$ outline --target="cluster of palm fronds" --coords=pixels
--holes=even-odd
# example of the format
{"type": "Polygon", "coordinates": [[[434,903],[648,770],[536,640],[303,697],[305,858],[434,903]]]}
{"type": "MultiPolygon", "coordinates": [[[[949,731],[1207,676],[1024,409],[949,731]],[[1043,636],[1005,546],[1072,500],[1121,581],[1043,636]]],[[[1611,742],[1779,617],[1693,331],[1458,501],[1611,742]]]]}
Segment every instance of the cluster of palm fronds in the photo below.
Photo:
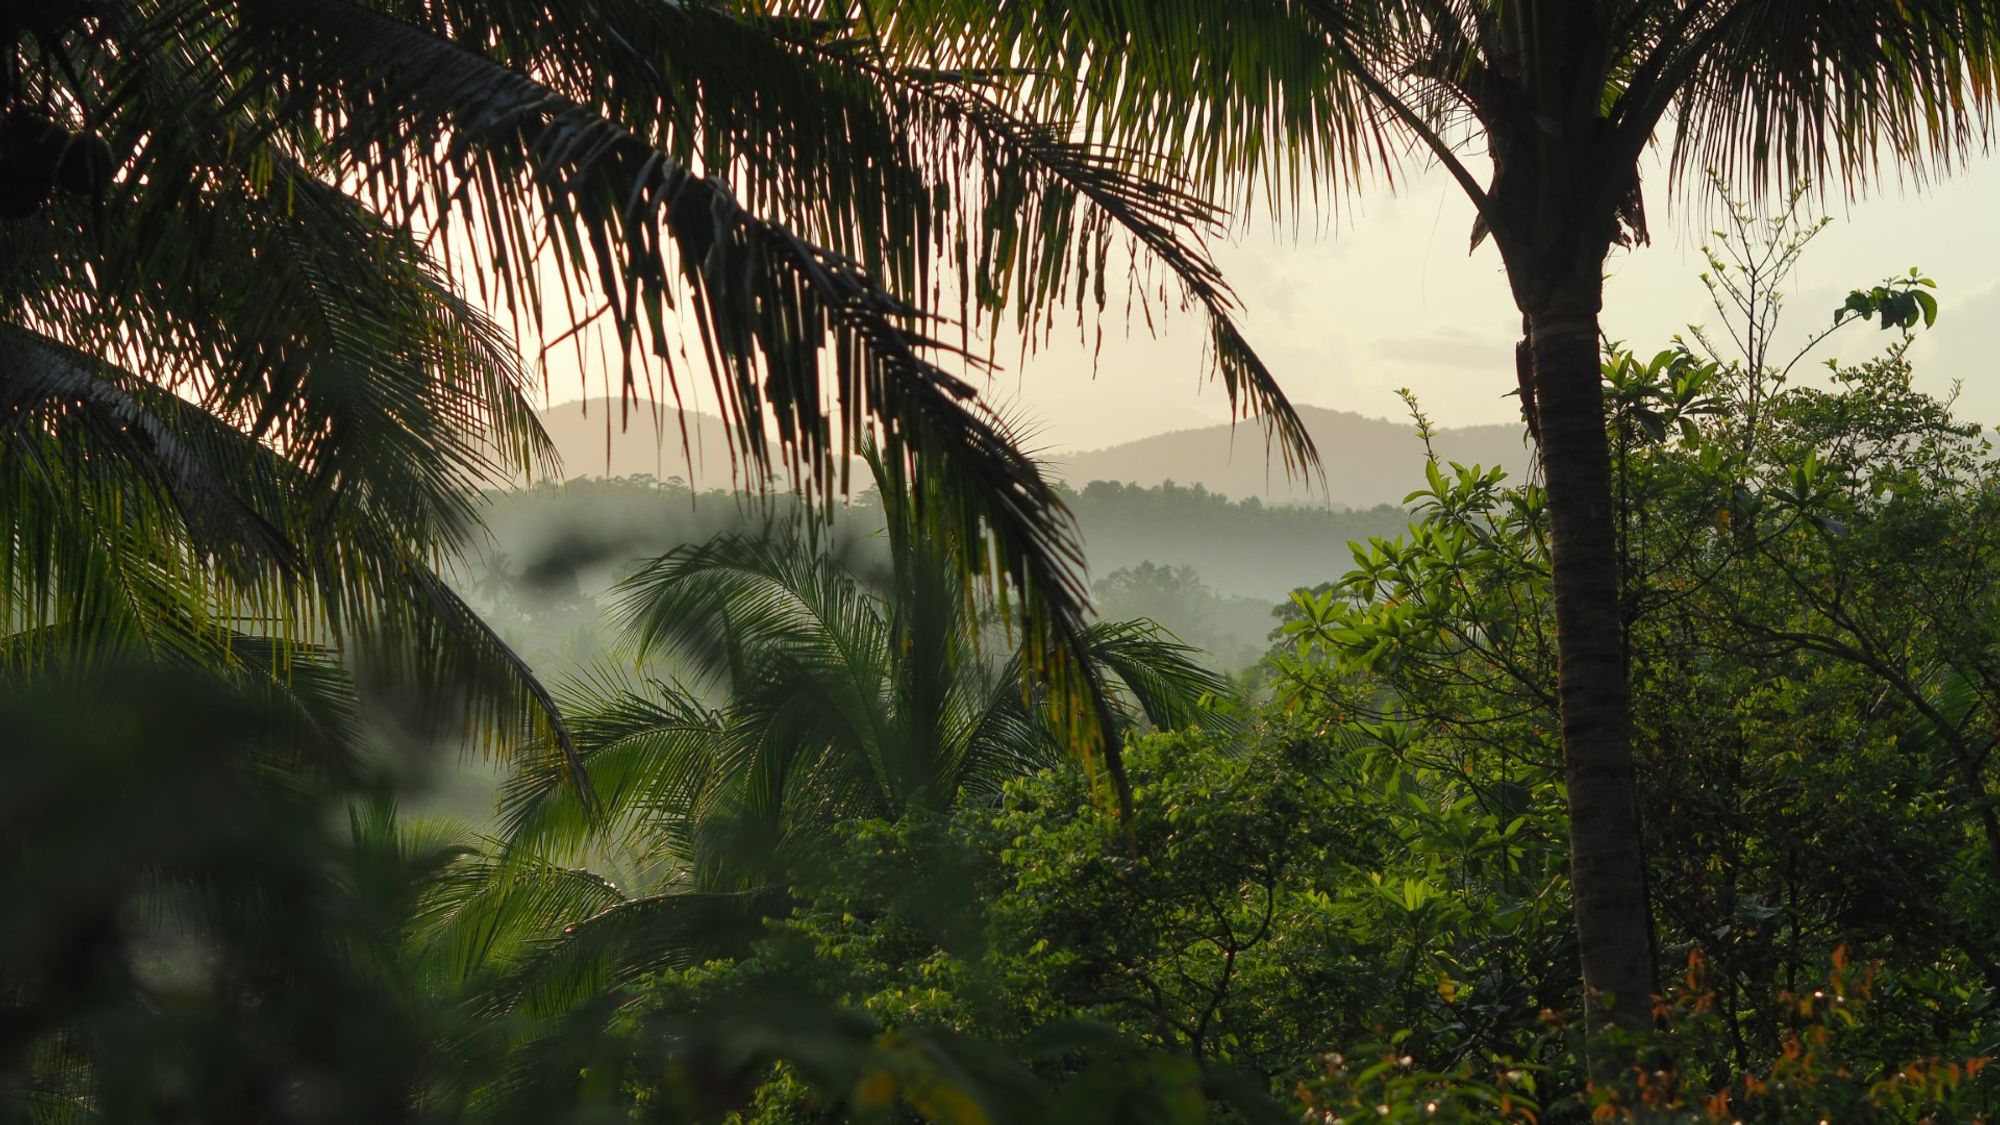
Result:
{"type": "MultiPolygon", "coordinates": [[[[466,496],[479,482],[548,468],[552,453],[526,402],[521,354],[593,339],[629,393],[662,380],[679,398],[705,377],[745,462],[826,500],[846,485],[847,457],[871,443],[904,481],[919,477],[941,497],[927,517],[965,543],[967,575],[1008,588],[1037,644],[1033,671],[1080,708],[1079,738],[1095,745],[1104,708],[1083,673],[1085,605],[1073,528],[1057,496],[965,378],[983,367],[917,300],[952,293],[960,333],[1014,308],[1026,317],[1103,302],[1118,283],[1108,253],[1121,236],[1208,310],[1230,392],[1310,455],[1282,395],[1231,324],[1229,296],[1200,247],[1217,214],[1138,155],[1072,140],[1064,127],[1015,118],[989,93],[990,76],[900,66],[861,22],[772,16],[734,5],[415,0],[298,5],[267,0],[107,0],[0,12],[5,115],[106,145],[113,167],[82,195],[49,195],[0,225],[0,478],[10,518],[0,545],[3,626],[16,653],[108,644],[223,661],[239,634],[373,650],[376,666],[443,687],[470,683],[508,734],[518,716],[564,741],[551,701],[435,575],[433,563],[477,526],[466,496]]],[[[0,152],[0,180],[36,188],[43,172],[0,152]]]]}

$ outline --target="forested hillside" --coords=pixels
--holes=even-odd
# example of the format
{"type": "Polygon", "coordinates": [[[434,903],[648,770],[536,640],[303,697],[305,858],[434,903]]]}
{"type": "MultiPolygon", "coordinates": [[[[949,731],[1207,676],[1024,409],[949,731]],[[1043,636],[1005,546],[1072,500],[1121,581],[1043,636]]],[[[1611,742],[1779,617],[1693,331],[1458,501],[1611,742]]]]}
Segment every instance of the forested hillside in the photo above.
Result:
{"type": "MultiPolygon", "coordinates": [[[[1374,418],[1347,411],[1301,406],[1297,416],[1319,450],[1323,472],[1313,477],[1287,472],[1281,460],[1273,460],[1255,425],[1221,425],[1166,433],[1105,448],[1059,451],[1046,454],[1052,474],[1079,491],[1098,481],[1202,488],[1228,498],[1341,510],[1400,504],[1423,469],[1425,454],[1407,419],[1374,418]]],[[[682,479],[700,492],[745,487],[751,482],[731,461],[729,431],[715,415],[643,399],[627,403],[601,397],[557,404],[539,411],[569,478],[643,476],[682,479]]],[[[1439,429],[1432,437],[1436,453],[1443,459],[1503,466],[1517,475],[1530,464],[1523,428],[1510,424],[1439,429]]]]}
{"type": "MultiPolygon", "coordinates": [[[[1294,589],[1327,582],[1351,563],[1350,543],[1399,532],[1409,519],[1407,509],[1387,506],[1353,512],[1232,500],[1199,487],[1142,487],[1099,481],[1064,496],[1079,525],[1101,616],[1154,619],[1199,649],[1222,671],[1238,672],[1261,657],[1276,609],[1294,589]]],[[[609,588],[640,561],[729,530],[800,527],[800,514],[787,494],[697,493],[678,482],[639,476],[616,479],[590,478],[487,493],[483,513],[487,531],[451,570],[456,586],[537,669],[551,674],[575,672],[607,656],[609,588]]],[[[832,542],[865,557],[882,531],[880,498],[867,494],[839,507],[827,534],[832,542]]],[[[1408,491],[1423,484],[1420,470],[1406,482],[1408,491]]]]}

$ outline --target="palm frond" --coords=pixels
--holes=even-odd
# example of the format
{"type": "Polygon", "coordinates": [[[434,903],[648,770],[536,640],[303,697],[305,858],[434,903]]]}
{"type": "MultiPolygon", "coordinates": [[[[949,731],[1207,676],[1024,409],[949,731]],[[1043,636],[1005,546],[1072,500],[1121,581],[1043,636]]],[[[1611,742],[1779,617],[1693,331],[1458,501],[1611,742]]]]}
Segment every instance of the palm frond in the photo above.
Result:
{"type": "Polygon", "coordinates": [[[1235,692],[1228,679],[1201,663],[1199,651],[1185,644],[1150,621],[1101,622],[1091,629],[1092,656],[1111,674],[1136,705],[1147,722],[1159,729],[1176,729],[1197,723],[1214,723],[1218,718],[1206,705],[1215,700],[1228,698],[1235,692]]]}
{"type": "Polygon", "coordinates": [[[414,540],[452,542],[473,523],[467,496],[482,485],[547,468],[554,453],[526,399],[513,344],[494,322],[456,293],[406,233],[394,230],[282,149],[183,128],[160,104],[186,92],[142,69],[127,80],[145,95],[101,126],[137,134],[132,174],[94,205],[66,204],[0,230],[13,269],[0,270],[0,284],[35,328],[210,408],[216,415],[284,453],[321,491],[346,490],[414,540]]]}
{"type": "Polygon", "coordinates": [[[741,945],[773,907],[768,895],[674,892],[624,900],[565,928],[560,940],[548,943],[484,996],[489,1011],[516,1011],[533,1016],[554,1016],[589,998],[630,986],[647,973],[691,965],[741,945]]]}
{"type": "Polygon", "coordinates": [[[728,183],[746,207],[860,263],[899,293],[932,291],[934,262],[954,263],[962,328],[1014,310],[1023,329],[1048,331],[1062,306],[1105,308],[1119,288],[1149,300],[1139,276],[1158,265],[1210,322],[1211,356],[1234,405],[1266,422],[1290,469],[1314,465],[1312,445],[1277,384],[1233,322],[1233,297],[1207,257],[1204,241],[1222,214],[1136,149],[1073,139],[1066,124],[1031,120],[1011,112],[992,96],[991,76],[903,65],[883,50],[863,12],[830,19],[824,6],[664,5],[632,0],[597,3],[588,19],[541,0],[426,0],[387,7],[388,11],[444,38],[470,43],[575,102],[627,125],[657,150],[728,183]],[[1126,279],[1115,276],[1109,241],[1123,235],[1137,254],[1126,279]]]}
{"type": "Polygon", "coordinates": [[[832,561],[782,536],[731,534],[676,549],[648,563],[618,584],[614,618],[622,627],[625,641],[638,659],[669,653],[688,662],[699,674],[718,680],[741,678],[746,668],[780,650],[823,649],[829,662],[851,659],[881,644],[882,620],[850,575],[832,561]]]}
{"type": "Polygon", "coordinates": [[[642,834],[664,835],[660,844],[641,844],[635,850],[648,855],[687,844],[683,825],[699,818],[709,806],[717,775],[727,761],[729,732],[721,717],[682,692],[665,687],[643,696],[608,678],[570,685],[559,702],[581,751],[581,771],[589,778],[593,802],[579,800],[566,759],[559,754],[524,757],[502,785],[499,804],[500,827],[510,849],[571,854],[584,850],[593,839],[637,840],[642,834]]]}
{"type": "Polygon", "coordinates": [[[1803,179],[1861,185],[1891,175],[1924,178],[1949,172],[1992,144],[1995,99],[2000,96],[2000,8],[1955,0],[1919,0],[1913,3],[1777,3],[1770,0],[1735,0],[1661,47],[1672,57],[1653,96],[1671,102],[1677,121],[1671,161],[1678,177],[1702,177],[1711,169],[1740,186],[1786,186],[1803,179]]]}
{"type": "Polygon", "coordinates": [[[1185,0],[1031,0],[1021,3],[986,0],[900,0],[896,3],[858,5],[895,57],[950,73],[1014,75],[1009,93],[1032,119],[1074,121],[1083,136],[1156,154],[1176,168],[1186,169],[1203,194],[1239,189],[1248,204],[1260,179],[1268,186],[1269,203],[1296,202],[1325,179],[1353,182],[1371,171],[1395,172],[1399,155],[1361,91],[1327,47],[1327,31],[1304,5],[1283,0],[1247,0],[1221,8],[1185,0]]]}
{"type": "Polygon", "coordinates": [[[475,852],[445,868],[427,887],[412,916],[406,942],[416,969],[454,990],[480,989],[504,980],[523,965],[542,957],[549,944],[562,938],[565,928],[585,921],[625,901],[624,893],[601,876],[584,869],[530,862],[518,857],[494,860],[475,852]]]}
{"type": "MultiPolygon", "coordinates": [[[[960,500],[931,506],[930,520],[959,539],[989,543],[991,564],[976,572],[986,581],[1011,584],[1048,664],[1076,668],[1084,599],[1073,529],[1054,489],[978,404],[972,387],[925,358],[940,346],[917,332],[918,310],[888,295],[861,267],[744,210],[713,180],[703,179],[625,129],[524,75],[437,35],[347,3],[318,4],[304,20],[291,6],[239,2],[240,24],[218,31],[231,74],[268,70],[284,59],[284,82],[271,88],[279,119],[314,123],[349,160],[369,199],[381,206],[425,198],[440,218],[453,214],[487,235],[485,262],[503,288],[525,302],[531,293],[528,215],[546,215],[555,263],[580,292],[597,282],[630,365],[647,350],[664,361],[670,347],[663,327],[678,287],[690,298],[719,399],[742,453],[763,467],[782,462],[793,482],[829,501],[866,430],[906,478],[918,474],[960,500]],[[777,422],[779,452],[768,447],[761,422],[767,409],[777,422]]],[[[178,9],[177,37],[209,21],[204,13],[178,9]]],[[[1076,709],[1080,730],[1091,722],[1091,708],[1076,709]]]]}
{"type": "Polygon", "coordinates": [[[19,326],[0,324],[0,485],[11,499],[12,527],[0,540],[0,582],[12,655],[30,661],[59,641],[69,653],[133,648],[241,667],[241,637],[253,635],[294,644],[339,641],[437,692],[466,698],[492,743],[514,745],[523,731],[575,754],[553,699],[532,673],[438,576],[423,556],[425,545],[400,539],[377,512],[338,493],[316,504],[300,470],[274,451],[196,405],[96,359],[19,326]]]}
{"type": "MultiPolygon", "coordinates": [[[[158,416],[163,404],[159,391],[93,356],[17,324],[0,322],[0,443],[8,476],[14,478],[17,500],[25,502],[32,488],[42,501],[14,508],[20,517],[37,508],[51,516],[88,498],[110,507],[112,495],[138,506],[148,494],[177,516],[195,552],[213,559],[239,580],[252,582],[271,569],[295,569],[300,561],[283,531],[264,517],[244,493],[257,494],[259,482],[224,473],[241,466],[217,464],[213,446],[158,416]]],[[[15,541],[33,529],[17,526],[15,541]]]]}

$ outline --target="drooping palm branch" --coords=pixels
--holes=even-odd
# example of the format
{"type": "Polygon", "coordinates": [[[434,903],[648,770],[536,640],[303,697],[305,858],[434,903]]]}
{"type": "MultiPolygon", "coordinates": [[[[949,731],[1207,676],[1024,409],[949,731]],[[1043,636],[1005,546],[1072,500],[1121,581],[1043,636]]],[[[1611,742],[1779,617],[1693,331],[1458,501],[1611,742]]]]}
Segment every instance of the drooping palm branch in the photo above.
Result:
{"type": "Polygon", "coordinates": [[[1945,173],[1990,144],[2000,50],[2000,11],[1978,0],[1925,0],[1917,4],[1758,0],[1557,0],[1501,5],[1479,0],[1250,0],[1220,13],[1190,2],[1125,0],[903,0],[864,7],[898,59],[945,68],[1064,74],[1073,80],[1015,83],[1007,101],[1024,112],[1075,114],[1092,140],[1137,146],[1191,172],[1198,191],[1283,190],[1294,204],[1318,182],[1359,190],[1377,173],[1396,178],[1410,155],[1444,166],[1480,205],[1488,191],[1469,149],[1518,126],[1524,108],[1579,110],[1604,122],[1603,136],[1569,141],[1605,145],[1604,158],[1631,163],[1671,125],[1674,180],[1699,189],[1709,169],[1722,170],[1736,186],[1788,185],[1802,179],[1858,186],[1884,175],[1945,173]],[[1599,53],[1562,59],[1551,52],[1587,39],[1599,53]]]}
{"type": "Polygon", "coordinates": [[[992,545],[983,580],[1011,585],[1024,621],[1042,636],[1034,669],[1079,711],[1078,737],[1105,744],[1076,647],[1085,604],[1070,525],[1058,499],[950,366],[982,365],[934,339],[937,324],[899,294],[957,289],[962,332],[1010,306],[1029,324],[1063,302],[1104,304],[1119,281],[1108,256],[1124,237],[1211,316],[1214,359],[1235,400],[1267,419],[1291,462],[1309,464],[1312,449],[1271,377],[1232,323],[1230,296],[1200,246],[1218,213],[1127,151],[1073,141],[1062,127],[1014,116],[990,96],[986,76],[893,65],[865,24],[724,6],[435,0],[312,5],[141,0],[106,4],[51,39],[54,60],[25,75],[32,93],[71,122],[107,136],[124,167],[86,222],[82,203],[46,211],[63,221],[29,226],[58,245],[58,285],[37,269],[20,280],[35,328],[190,394],[304,464],[315,487],[350,489],[365,479],[411,542],[448,543],[470,524],[457,495],[468,474],[532,463],[538,451],[501,345],[456,290],[512,318],[517,334],[561,338],[602,317],[621,352],[627,388],[660,374],[680,396],[687,376],[705,366],[741,456],[829,499],[863,440],[958,500],[936,516],[992,545]],[[374,260],[423,278],[434,313],[407,321],[389,312],[409,283],[358,284],[374,260]],[[381,377],[413,358],[436,387],[470,391],[450,406],[411,395],[412,381],[381,377]],[[437,331],[470,324],[478,339],[439,357],[437,331]],[[678,326],[693,325],[705,362],[684,366],[678,326]]]}
{"type": "MultiPolygon", "coordinates": [[[[1033,670],[1068,702],[1075,739],[1096,747],[1118,773],[1106,706],[1078,646],[1085,605],[1073,532],[1060,500],[962,380],[937,365],[944,345],[922,334],[920,310],[888,296],[859,261],[824,250],[741,208],[717,180],[704,179],[627,127],[527,74],[468,49],[447,34],[336,3],[301,42],[294,22],[263,22],[253,4],[234,46],[277,47],[295,67],[276,113],[309,116],[341,147],[343,130],[372,151],[391,148],[401,159],[369,161],[370,193],[381,202],[439,193],[426,211],[440,221],[456,210],[488,238],[489,261],[523,260],[523,211],[552,219],[549,247],[575,290],[598,284],[627,362],[628,383],[644,354],[671,355],[660,328],[678,293],[691,305],[719,401],[742,453],[761,467],[781,463],[794,483],[825,500],[846,483],[848,458],[872,441],[905,486],[917,477],[941,498],[926,513],[946,539],[990,543],[992,551],[966,555],[970,573],[1014,588],[1023,620],[1041,639],[1028,653],[1033,670]],[[358,82],[377,113],[359,128],[345,116],[358,82]],[[780,438],[777,451],[767,448],[763,427],[767,410],[780,438]],[[453,138],[441,156],[431,144],[441,134],[453,138]]],[[[1016,201],[1035,197],[1012,168],[988,161],[987,221],[1020,223],[1016,201]]],[[[929,197],[963,183],[951,131],[925,151],[948,164],[908,206],[916,231],[930,221],[929,197]]],[[[1170,226],[1200,214],[1184,196],[1161,192],[1141,240],[1156,248],[1175,246],[1170,226]]],[[[1261,365],[1252,370],[1224,332],[1231,388],[1285,411],[1261,365]]],[[[1112,200],[1112,165],[1089,166],[1096,200],[1112,200]]],[[[1027,156],[1053,151],[1045,135],[1005,153],[1038,172],[1027,156]]],[[[996,271],[989,255],[960,284],[991,283],[996,271]]],[[[1059,279],[1064,258],[1035,257],[1037,273],[1059,279]]],[[[967,113],[963,100],[933,110],[947,122],[967,113]]],[[[1295,420],[1285,427],[1305,459],[1311,453],[1295,420]]],[[[1043,232],[1061,249],[1066,225],[1043,222],[1043,232]]],[[[1191,281],[1221,301],[1211,270],[1191,281]]],[[[527,13],[512,27],[542,27],[551,17],[527,13]]],[[[1201,259],[1191,251],[1167,263],[1192,269],[1201,259]]],[[[1052,280],[1027,295],[1038,300],[1060,290],[1052,280]]],[[[655,108],[678,91],[648,90],[655,108]]]]}
{"type": "MultiPolygon", "coordinates": [[[[553,701],[530,672],[436,573],[419,541],[415,546],[361,486],[329,494],[314,487],[305,468],[192,403],[83,352],[23,328],[0,323],[0,486],[9,498],[10,534],[0,537],[0,632],[7,634],[6,665],[18,669],[51,659],[136,652],[241,669],[244,638],[309,649],[334,641],[433,693],[461,693],[478,732],[494,746],[517,744],[523,733],[574,750],[553,701]]],[[[298,670],[293,661],[266,658],[259,665],[288,679],[298,670]]]]}

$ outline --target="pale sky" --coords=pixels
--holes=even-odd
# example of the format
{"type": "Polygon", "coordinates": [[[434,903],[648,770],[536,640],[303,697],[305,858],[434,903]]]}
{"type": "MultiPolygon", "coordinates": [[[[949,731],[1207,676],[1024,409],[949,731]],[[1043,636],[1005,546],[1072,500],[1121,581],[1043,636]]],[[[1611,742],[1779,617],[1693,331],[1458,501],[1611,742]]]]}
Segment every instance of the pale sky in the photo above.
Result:
{"type": "MultiPolygon", "coordinates": [[[[1377,190],[1344,205],[1340,215],[1296,232],[1257,221],[1214,253],[1242,301],[1246,331],[1294,402],[1400,418],[1395,387],[1412,387],[1430,414],[1443,425],[1515,421],[1512,355],[1520,323],[1491,243],[1467,257],[1472,208],[1445,175],[1436,172],[1412,177],[1395,194],[1377,190]]],[[[1784,336],[1798,338],[1826,323],[1849,290],[1919,266],[1939,283],[1940,319],[1913,351],[1921,385],[1939,393],[1962,381],[1961,416],[1991,424],[2000,416],[2000,159],[1990,157],[1922,192],[1889,187],[1851,204],[1833,200],[1828,210],[1835,222],[1815,240],[1788,292],[1784,336]]],[[[1169,316],[1156,339],[1140,321],[1121,333],[1120,314],[1107,313],[1107,338],[1096,364],[1072,331],[1024,362],[1004,339],[998,353],[1004,369],[986,389],[990,399],[1029,431],[1036,450],[1089,449],[1228,418],[1222,387],[1203,382],[1201,321],[1191,315],[1169,316]]],[[[1603,321],[1608,334],[1650,354],[1690,323],[1718,324],[1698,277],[1713,216],[1700,213],[1708,198],[1669,204],[1661,175],[1647,182],[1653,245],[1614,253],[1603,321]]],[[[1864,359],[1882,346],[1875,327],[1864,324],[1845,329],[1814,355],[1864,359]]],[[[577,379],[556,374],[550,382],[555,402],[580,397],[577,379]]]]}

